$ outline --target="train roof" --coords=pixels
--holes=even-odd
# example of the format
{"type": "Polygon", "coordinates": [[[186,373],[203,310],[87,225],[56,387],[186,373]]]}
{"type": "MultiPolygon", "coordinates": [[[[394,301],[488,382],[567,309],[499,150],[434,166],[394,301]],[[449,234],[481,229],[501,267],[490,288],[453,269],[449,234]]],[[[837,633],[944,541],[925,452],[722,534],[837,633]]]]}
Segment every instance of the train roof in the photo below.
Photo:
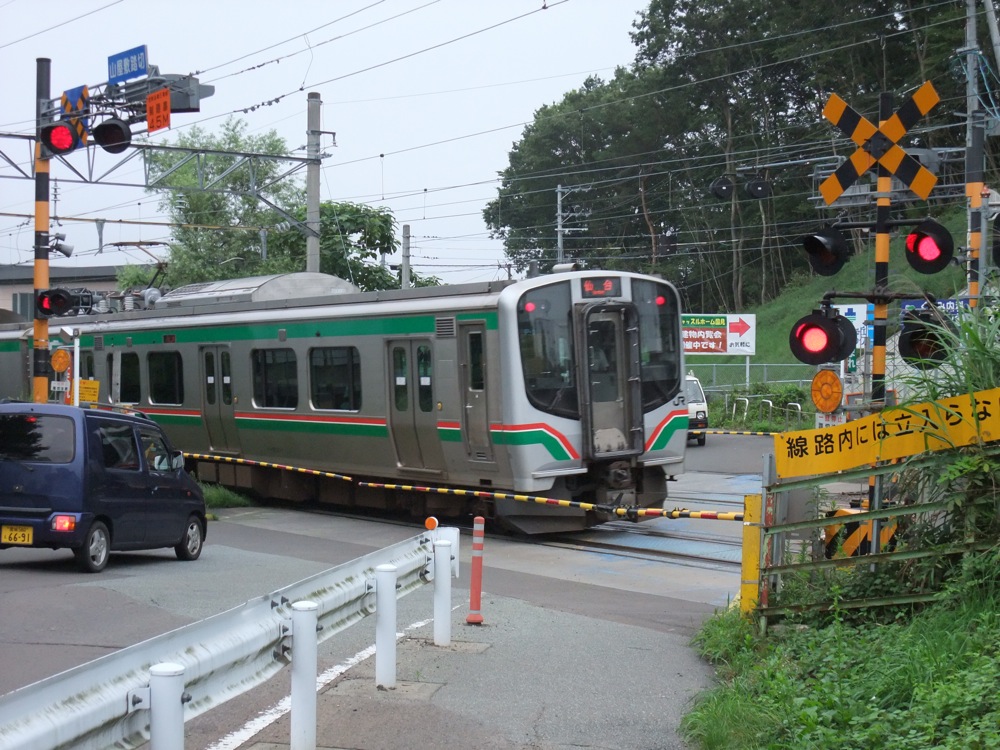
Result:
{"type": "Polygon", "coordinates": [[[231,302],[250,302],[255,303],[361,292],[357,286],[339,277],[321,273],[300,272],[294,273],[269,275],[190,284],[169,292],[155,302],[156,308],[166,308],[195,305],[208,303],[215,304],[231,302]]]}

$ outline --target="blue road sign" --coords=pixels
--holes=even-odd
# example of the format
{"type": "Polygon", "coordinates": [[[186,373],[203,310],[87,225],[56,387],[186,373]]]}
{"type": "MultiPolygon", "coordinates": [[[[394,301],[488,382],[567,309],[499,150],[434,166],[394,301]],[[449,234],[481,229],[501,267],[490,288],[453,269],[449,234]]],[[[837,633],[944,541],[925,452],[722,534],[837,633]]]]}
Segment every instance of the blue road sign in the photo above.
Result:
{"type": "Polygon", "coordinates": [[[147,51],[146,44],[108,57],[108,83],[113,84],[123,82],[130,79],[148,75],[147,60],[147,51]]]}

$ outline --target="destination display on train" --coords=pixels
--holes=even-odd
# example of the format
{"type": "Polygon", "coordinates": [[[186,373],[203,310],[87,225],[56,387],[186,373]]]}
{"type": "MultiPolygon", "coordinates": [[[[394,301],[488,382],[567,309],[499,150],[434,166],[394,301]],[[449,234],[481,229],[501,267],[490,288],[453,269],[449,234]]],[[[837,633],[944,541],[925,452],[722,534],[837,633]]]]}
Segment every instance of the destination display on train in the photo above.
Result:
{"type": "Polygon", "coordinates": [[[589,277],[581,279],[582,287],[582,298],[593,298],[614,297],[621,296],[621,281],[620,277],[589,277]]]}

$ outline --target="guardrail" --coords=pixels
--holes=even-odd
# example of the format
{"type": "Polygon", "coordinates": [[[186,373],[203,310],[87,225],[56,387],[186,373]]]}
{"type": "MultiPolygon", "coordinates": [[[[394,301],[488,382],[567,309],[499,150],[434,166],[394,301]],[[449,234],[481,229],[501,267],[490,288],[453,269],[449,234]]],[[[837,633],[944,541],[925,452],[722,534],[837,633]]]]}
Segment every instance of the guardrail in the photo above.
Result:
{"type": "Polygon", "coordinates": [[[147,710],[151,668],[165,663],[184,671],[183,719],[187,721],[268,680],[291,661],[288,649],[295,602],[315,602],[319,642],[325,640],[376,611],[376,568],[387,565],[395,567],[396,599],[434,579],[434,543],[438,540],[451,541],[451,574],[457,577],[459,530],[441,527],[331,569],[217,615],[126,648],[0,697],[0,746],[6,750],[73,747],[102,748],[135,748],[149,740],[150,714],[147,710]]]}

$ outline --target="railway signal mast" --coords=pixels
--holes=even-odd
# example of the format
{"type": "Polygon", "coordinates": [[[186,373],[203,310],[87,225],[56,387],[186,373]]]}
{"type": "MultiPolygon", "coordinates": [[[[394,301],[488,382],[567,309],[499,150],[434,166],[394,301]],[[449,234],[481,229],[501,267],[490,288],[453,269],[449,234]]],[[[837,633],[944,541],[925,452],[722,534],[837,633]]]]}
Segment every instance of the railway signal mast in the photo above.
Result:
{"type": "Polygon", "coordinates": [[[78,149],[94,144],[110,154],[120,154],[130,147],[133,126],[145,120],[148,133],[170,126],[170,112],[199,112],[201,99],[213,95],[214,87],[201,84],[192,76],[161,74],[156,66],[149,64],[146,46],[141,46],[108,57],[108,81],[91,88],[85,85],[66,90],[58,100],[51,100],[51,61],[47,58],[36,59],[36,137],[34,151],[35,210],[34,227],[34,292],[35,304],[32,369],[33,374],[32,393],[34,403],[48,402],[51,374],[48,317],[57,313],[63,290],[50,290],[49,253],[55,250],[68,257],[73,250],[62,235],[49,236],[50,215],[49,162],[54,158],[62,160],[78,149]]]}

